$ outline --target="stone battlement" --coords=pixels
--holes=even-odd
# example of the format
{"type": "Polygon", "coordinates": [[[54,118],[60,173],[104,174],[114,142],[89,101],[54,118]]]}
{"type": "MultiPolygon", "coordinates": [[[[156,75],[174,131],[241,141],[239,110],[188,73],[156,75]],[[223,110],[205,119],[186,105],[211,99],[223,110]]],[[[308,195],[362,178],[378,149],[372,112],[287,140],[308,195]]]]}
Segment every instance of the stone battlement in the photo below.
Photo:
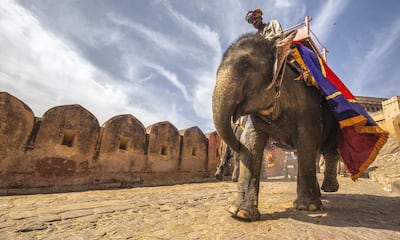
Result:
{"type": "MultiPolygon", "coordinates": [[[[113,117],[100,126],[96,116],[78,104],[58,106],[50,109],[40,117],[35,116],[31,109],[22,101],[6,92],[0,92],[0,195],[40,193],[58,192],[138,186],[165,185],[180,183],[202,182],[214,180],[214,174],[218,161],[217,152],[220,140],[216,132],[212,132],[205,134],[197,127],[179,130],[172,124],[166,121],[153,124],[145,128],[139,120],[130,114],[118,115],[113,117]]],[[[370,115],[386,130],[396,135],[400,143],[400,129],[399,96],[387,100],[359,97],[366,108],[377,110],[370,115]],[[382,101],[382,107],[376,108],[376,100],[382,101]]],[[[281,168],[265,170],[271,176],[281,168]]]]}
{"type": "Polygon", "coordinates": [[[141,122],[130,114],[114,116],[101,126],[95,116],[80,105],[70,105],[58,106],[50,109],[41,117],[36,117],[28,106],[17,98],[5,92],[0,92],[0,194],[20,194],[44,192],[55,192],[133,186],[160,185],[201,181],[210,181],[213,177],[217,162],[217,151],[220,140],[216,132],[205,134],[197,127],[179,130],[169,122],[159,122],[145,128],[141,122]]]}

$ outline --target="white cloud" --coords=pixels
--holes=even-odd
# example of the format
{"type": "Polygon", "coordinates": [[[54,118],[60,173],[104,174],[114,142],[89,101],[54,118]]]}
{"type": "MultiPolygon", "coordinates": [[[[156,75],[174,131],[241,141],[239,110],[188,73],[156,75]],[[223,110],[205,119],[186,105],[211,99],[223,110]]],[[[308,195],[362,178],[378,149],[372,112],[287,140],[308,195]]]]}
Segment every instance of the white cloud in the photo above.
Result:
{"type": "MultiPolygon", "coordinates": [[[[311,23],[311,28],[323,42],[334,37],[329,26],[339,17],[348,17],[350,1],[340,0],[329,0],[315,3],[307,0],[283,0],[253,1],[227,0],[215,1],[211,0],[179,2],[171,1],[128,1],[124,8],[110,1],[103,1],[90,11],[90,2],[77,4],[70,1],[63,1],[59,3],[20,1],[26,9],[12,1],[2,0],[0,6],[0,91],[7,91],[27,103],[34,111],[37,116],[54,106],[77,103],[85,107],[103,122],[118,114],[130,113],[146,125],[168,120],[180,129],[196,125],[206,129],[212,129],[211,97],[215,81],[215,73],[225,49],[242,34],[256,30],[244,20],[245,11],[255,7],[263,8],[266,21],[273,18],[278,19],[284,28],[294,25],[304,20],[306,14],[315,12],[320,13],[311,23]],[[149,22],[148,15],[153,17],[149,22]]],[[[379,63],[387,63],[388,56],[398,40],[399,25],[394,24],[391,31],[382,32],[385,36],[376,36],[376,40],[369,44],[367,53],[364,47],[356,57],[361,59],[360,71],[344,69],[346,73],[351,72],[358,76],[350,79],[361,88],[367,88],[366,73],[369,69],[386,70],[372,59],[380,58],[379,63]]],[[[357,62],[349,57],[344,61],[336,61],[344,65],[348,62],[357,62]]],[[[334,45],[343,44],[340,39],[335,39],[334,45]]],[[[339,55],[342,48],[337,47],[334,54],[339,55]]],[[[397,75],[392,73],[388,78],[393,79],[397,75]]],[[[330,61],[335,62],[333,53],[330,61]]],[[[381,34],[381,29],[374,31],[381,34]]]]}
{"type": "Polygon", "coordinates": [[[71,46],[44,29],[41,25],[29,12],[12,2],[6,2],[2,1],[0,5],[0,15],[4,17],[0,18],[0,42],[3,42],[0,46],[0,70],[1,74],[0,83],[4,91],[8,91],[19,98],[24,99],[34,109],[35,115],[40,116],[51,107],[67,104],[81,104],[103,121],[125,108],[124,104],[127,100],[122,91],[111,85],[102,83],[98,80],[106,80],[104,82],[110,82],[109,76],[97,69],[87,61],[71,46]]]}
{"type": "Polygon", "coordinates": [[[186,89],[185,85],[181,82],[179,80],[177,76],[177,75],[161,66],[157,64],[151,63],[145,63],[147,66],[152,68],[158,72],[159,74],[163,76],[177,88],[183,95],[186,99],[190,101],[191,100],[186,89]]]}
{"type": "Polygon", "coordinates": [[[275,0],[275,4],[274,5],[277,9],[284,8],[292,7],[294,3],[294,1],[292,0],[275,0]]]}
{"type": "Polygon", "coordinates": [[[181,47],[176,45],[176,43],[172,41],[170,41],[168,37],[161,33],[156,31],[154,31],[147,27],[141,24],[122,17],[118,17],[113,14],[108,14],[108,19],[115,24],[123,26],[128,28],[135,32],[139,33],[149,41],[150,41],[156,46],[160,47],[160,48],[169,52],[178,53],[181,51],[181,47]]]}
{"type": "MultiPolygon", "coordinates": [[[[392,50],[398,48],[398,43],[400,40],[400,21],[398,18],[393,24],[384,28],[380,28],[373,32],[375,35],[368,47],[369,50],[365,52],[365,55],[361,56],[358,62],[358,68],[354,69],[355,75],[352,79],[354,88],[359,91],[361,91],[369,86],[373,82],[384,77],[388,73],[385,69],[390,63],[392,57],[398,57],[396,56],[392,56],[393,54],[392,50]]],[[[397,88],[400,90],[400,87],[397,88]]]]}
{"type": "Polygon", "coordinates": [[[331,36],[332,32],[332,23],[334,23],[336,18],[340,17],[340,16],[346,9],[350,1],[346,0],[328,0],[324,1],[323,8],[319,11],[319,15],[315,17],[311,24],[312,25],[312,29],[318,37],[322,44],[331,36]]]}
{"type": "Polygon", "coordinates": [[[184,28],[189,32],[196,35],[201,41],[213,50],[218,54],[222,52],[221,48],[218,34],[210,29],[210,27],[206,25],[200,25],[195,22],[191,21],[186,17],[184,15],[180,14],[173,9],[170,5],[166,4],[168,10],[174,18],[175,18],[177,23],[181,24],[183,28],[184,28]]]}

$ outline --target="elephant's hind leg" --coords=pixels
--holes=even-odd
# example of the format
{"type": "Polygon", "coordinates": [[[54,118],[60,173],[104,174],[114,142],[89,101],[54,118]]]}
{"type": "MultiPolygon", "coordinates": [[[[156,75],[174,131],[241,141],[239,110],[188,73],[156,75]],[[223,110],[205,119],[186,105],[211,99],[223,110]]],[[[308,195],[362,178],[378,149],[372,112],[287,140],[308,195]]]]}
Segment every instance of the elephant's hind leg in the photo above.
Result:
{"type": "Polygon", "coordinates": [[[238,180],[240,168],[239,165],[240,167],[239,155],[238,153],[234,153],[233,156],[233,160],[232,158],[233,162],[232,160],[234,166],[231,179],[232,179],[233,182],[237,182],[238,180]]]}
{"type": "Polygon", "coordinates": [[[337,180],[337,167],[339,159],[339,155],[336,147],[327,150],[323,150],[323,155],[325,159],[326,168],[325,168],[323,184],[322,183],[321,189],[325,192],[337,192],[339,188],[339,184],[337,180]]]}

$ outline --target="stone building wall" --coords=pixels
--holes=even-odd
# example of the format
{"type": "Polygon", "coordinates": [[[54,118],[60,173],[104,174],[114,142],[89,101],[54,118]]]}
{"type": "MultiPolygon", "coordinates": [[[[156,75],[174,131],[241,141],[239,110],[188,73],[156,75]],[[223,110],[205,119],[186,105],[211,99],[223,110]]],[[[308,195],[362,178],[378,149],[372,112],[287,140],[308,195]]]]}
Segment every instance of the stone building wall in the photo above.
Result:
{"type": "Polygon", "coordinates": [[[16,187],[21,186],[20,173],[25,174],[32,174],[34,171],[31,166],[27,163],[26,154],[26,143],[29,143],[32,138],[31,134],[32,134],[35,124],[35,118],[31,109],[24,103],[18,99],[7,93],[3,92],[0,95],[0,177],[0,186],[14,186],[16,187]]]}
{"type": "Polygon", "coordinates": [[[0,92],[0,195],[9,194],[19,194],[68,191],[131,186],[143,186],[164,184],[185,183],[196,181],[211,181],[217,162],[216,153],[220,140],[215,131],[206,135],[197,127],[186,129],[179,131],[171,122],[159,122],[145,128],[141,122],[130,114],[114,116],[100,127],[96,117],[80,105],[72,105],[58,106],[50,109],[41,117],[35,117],[31,109],[19,99],[5,92],[0,92]]]}
{"type": "Polygon", "coordinates": [[[178,130],[170,122],[166,121],[151,125],[147,129],[149,136],[149,148],[147,153],[148,157],[148,172],[175,172],[179,170],[179,163],[181,143],[181,137],[178,130]]]}
{"type": "Polygon", "coordinates": [[[385,120],[385,128],[392,134],[396,133],[394,131],[393,123],[394,119],[400,112],[400,96],[394,96],[382,102],[384,118],[385,120]]]}
{"type": "Polygon", "coordinates": [[[366,96],[356,96],[356,99],[359,104],[362,105],[365,110],[369,113],[377,112],[378,111],[382,111],[382,102],[386,100],[386,98],[364,97],[366,96]]]}
{"type": "Polygon", "coordinates": [[[181,154],[181,159],[185,159],[185,161],[181,161],[180,170],[186,172],[202,172],[206,171],[207,167],[207,139],[198,127],[192,127],[192,128],[181,130],[180,133],[182,137],[181,154]]]}
{"type": "Polygon", "coordinates": [[[399,114],[394,118],[393,125],[395,134],[399,144],[400,146],[400,114],[399,114]]]}
{"type": "Polygon", "coordinates": [[[96,179],[94,180],[98,183],[117,182],[130,182],[136,179],[136,173],[144,172],[146,167],[146,148],[147,140],[146,129],[140,121],[130,114],[126,114],[113,117],[104,123],[101,129],[101,133],[100,140],[97,145],[98,146],[94,157],[97,162],[96,179]]]}
{"type": "Polygon", "coordinates": [[[221,141],[221,139],[215,131],[214,132],[208,133],[206,135],[207,140],[208,138],[207,153],[207,158],[208,160],[207,165],[208,173],[212,174],[212,177],[215,171],[220,160],[219,152],[218,149],[220,145],[221,141]]]}
{"type": "MultiPolygon", "coordinates": [[[[130,114],[114,116],[101,126],[95,116],[80,105],[72,105],[58,106],[50,109],[41,117],[34,116],[33,112],[24,102],[6,92],[0,92],[0,195],[67,191],[134,186],[142,186],[181,183],[212,180],[219,159],[218,148],[221,140],[215,131],[204,135],[198,127],[179,130],[170,122],[159,122],[145,128],[141,122],[130,114]]],[[[382,111],[377,111],[371,114],[374,119],[386,130],[393,134],[399,132],[399,96],[382,101],[382,111]]],[[[375,104],[375,102],[368,99],[369,104],[375,104]]]]}
{"type": "Polygon", "coordinates": [[[394,119],[400,112],[400,96],[394,96],[390,98],[386,99],[387,98],[382,98],[366,97],[356,96],[357,101],[370,115],[379,126],[383,129],[391,134],[395,134],[393,123],[394,119]]]}

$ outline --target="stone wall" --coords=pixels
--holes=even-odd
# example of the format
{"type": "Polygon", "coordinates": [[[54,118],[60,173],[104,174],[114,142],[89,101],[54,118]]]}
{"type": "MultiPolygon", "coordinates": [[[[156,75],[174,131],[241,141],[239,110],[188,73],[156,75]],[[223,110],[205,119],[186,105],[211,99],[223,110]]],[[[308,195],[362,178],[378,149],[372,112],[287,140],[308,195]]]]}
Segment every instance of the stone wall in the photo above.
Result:
{"type": "Polygon", "coordinates": [[[204,134],[197,126],[179,131],[171,122],[159,122],[145,128],[141,122],[130,114],[114,116],[101,126],[95,116],[80,105],[68,105],[51,108],[41,117],[35,117],[31,109],[19,99],[5,92],[0,92],[0,194],[19,194],[68,191],[133,186],[141,186],[208,181],[212,180],[218,158],[217,151],[220,140],[215,132],[204,134]]]}
{"type": "Polygon", "coordinates": [[[394,117],[400,113],[400,96],[394,96],[390,98],[384,98],[366,97],[356,96],[357,101],[370,115],[377,124],[384,130],[391,134],[395,134],[393,126],[394,117]]]}
{"type": "Polygon", "coordinates": [[[387,129],[388,132],[392,134],[396,134],[395,133],[393,126],[393,123],[394,119],[400,112],[400,96],[394,96],[382,102],[384,118],[385,118],[385,130],[387,129]]]}
{"type": "Polygon", "coordinates": [[[394,118],[393,125],[394,131],[398,142],[400,146],[400,114],[399,114],[394,118]]]}

